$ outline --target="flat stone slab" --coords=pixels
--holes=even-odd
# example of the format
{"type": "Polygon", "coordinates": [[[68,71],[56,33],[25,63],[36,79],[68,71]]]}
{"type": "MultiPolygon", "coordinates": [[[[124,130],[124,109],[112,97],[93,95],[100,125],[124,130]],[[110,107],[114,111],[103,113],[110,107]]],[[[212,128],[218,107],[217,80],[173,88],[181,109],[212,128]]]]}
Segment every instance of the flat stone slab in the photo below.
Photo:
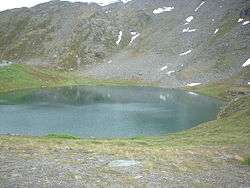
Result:
{"type": "Polygon", "coordinates": [[[116,160],[109,163],[110,168],[111,167],[126,167],[135,166],[141,164],[140,162],[133,160],[116,160]]]}

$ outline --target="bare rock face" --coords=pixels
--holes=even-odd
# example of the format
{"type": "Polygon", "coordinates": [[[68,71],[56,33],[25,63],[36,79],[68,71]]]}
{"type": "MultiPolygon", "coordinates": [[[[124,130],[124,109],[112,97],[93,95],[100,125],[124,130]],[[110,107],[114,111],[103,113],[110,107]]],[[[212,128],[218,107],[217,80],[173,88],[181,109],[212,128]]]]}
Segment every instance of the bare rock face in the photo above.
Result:
{"type": "Polygon", "coordinates": [[[53,1],[30,8],[16,9],[0,12],[0,56],[1,60],[29,63],[36,62],[55,65],[67,69],[81,69],[85,74],[103,78],[140,79],[151,82],[159,82],[163,85],[177,86],[192,82],[204,83],[229,77],[242,71],[241,65],[250,57],[249,42],[249,8],[250,2],[245,0],[220,0],[216,1],[182,0],[165,1],[161,0],[133,0],[126,3],[114,3],[103,7],[93,3],[74,3],[59,1],[53,1]],[[162,71],[161,67],[169,67],[162,71]]]}

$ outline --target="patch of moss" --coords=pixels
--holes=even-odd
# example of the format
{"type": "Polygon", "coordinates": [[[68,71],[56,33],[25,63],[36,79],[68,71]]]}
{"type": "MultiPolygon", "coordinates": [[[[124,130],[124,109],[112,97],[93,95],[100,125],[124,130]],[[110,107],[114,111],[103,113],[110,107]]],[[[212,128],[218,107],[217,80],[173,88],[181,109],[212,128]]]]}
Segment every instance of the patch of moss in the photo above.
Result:
{"type": "Polygon", "coordinates": [[[242,161],[243,166],[244,165],[246,165],[250,166],[250,157],[247,158],[242,161]]]}

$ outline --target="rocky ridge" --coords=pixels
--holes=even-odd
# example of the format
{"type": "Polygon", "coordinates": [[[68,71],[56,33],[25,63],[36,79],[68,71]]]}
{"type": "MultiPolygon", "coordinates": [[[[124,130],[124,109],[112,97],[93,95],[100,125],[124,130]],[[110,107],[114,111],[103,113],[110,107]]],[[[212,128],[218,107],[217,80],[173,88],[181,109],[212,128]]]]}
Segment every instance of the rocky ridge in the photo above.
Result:
{"type": "Polygon", "coordinates": [[[87,75],[103,79],[139,79],[148,82],[156,82],[167,87],[174,87],[186,85],[192,83],[203,83],[223,79],[244,72],[249,72],[249,67],[241,67],[249,58],[249,1],[245,0],[238,1],[234,0],[204,1],[196,0],[157,0],[153,1],[147,0],[133,0],[126,3],[119,2],[104,6],[92,3],[73,3],[56,0],[29,8],[16,9],[0,12],[0,56],[2,60],[33,64],[44,64],[70,70],[78,69],[87,75]]]}

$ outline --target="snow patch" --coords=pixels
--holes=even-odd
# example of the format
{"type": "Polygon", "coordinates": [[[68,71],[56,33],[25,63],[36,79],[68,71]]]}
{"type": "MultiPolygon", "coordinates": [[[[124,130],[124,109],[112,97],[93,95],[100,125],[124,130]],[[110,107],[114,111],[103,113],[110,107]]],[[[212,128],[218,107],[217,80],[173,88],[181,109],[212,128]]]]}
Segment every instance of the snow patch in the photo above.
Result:
{"type": "Polygon", "coordinates": [[[160,97],[159,98],[164,101],[166,101],[166,96],[164,95],[160,95],[160,97]]]}
{"type": "Polygon", "coordinates": [[[140,33],[135,32],[131,32],[132,37],[131,38],[130,42],[129,43],[130,46],[136,38],[140,36],[140,33]]]}
{"type": "Polygon", "coordinates": [[[104,12],[107,14],[113,12],[111,11],[113,10],[108,10],[104,12]]]}
{"type": "Polygon", "coordinates": [[[163,71],[167,69],[168,67],[169,66],[165,66],[163,67],[159,70],[163,71]]]}
{"type": "Polygon", "coordinates": [[[189,24],[194,18],[193,16],[190,16],[185,19],[186,21],[185,25],[189,24]]]}
{"type": "Polygon", "coordinates": [[[190,94],[196,96],[198,96],[198,94],[193,92],[187,92],[190,94]]]}
{"type": "Polygon", "coordinates": [[[183,56],[188,54],[192,52],[192,50],[189,50],[180,54],[179,55],[179,56],[183,56]]]}
{"type": "Polygon", "coordinates": [[[117,39],[116,43],[118,46],[121,41],[123,33],[121,30],[119,33],[118,40],[117,39]]]}
{"type": "Polygon", "coordinates": [[[173,10],[175,8],[173,7],[162,7],[164,8],[159,8],[154,10],[153,13],[154,14],[159,14],[165,12],[169,12],[173,10]]]}
{"type": "Polygon", "coordinates": [[[128,3],[129,2],[133,0],[121,0],[124,4],[128,3]]]}
{"type": "Polygon", "coordinates": [[[183,33],[188,32],[194,32],[198,29],[190,29],[189,27],[185,29],[183,29],[183,33]]]}
{"type": "Polygon", "coordinates": [[[215,35],[219,30],[219,28],[217,28],[214,32],[215,35]]]}
{"type": "Polygon", "coordinates": [[[167,74],[169,76],[171,76],[172,73],[175,73],[175,71],[168,71],[167,74]]]}
{"type": "Polygon", "coordinates": [[[245,21],[241,24],[244,25],[246,25],[250,23],[250,21],[245,21]]]}
{"type": "Polygon", "coordinates": [[[196,12],[200,9],[203,4],[205,4],[205,1],[202,1],[200,5],[195,9],[195,13],[196,12]]]}
{"type": "Polygon", "coordinates": [[[190,16],[187,18],[186,19],[187,22],[191,22],[194,18],[193,16],[190,16]]]}
{"type": "Polygon", "coordinates": [[[112,62],[112,60],[110,60],[106,63],[111,64],[112,62]]]}
{"type": "Polygon", "coordinates": [[[248,82],[248,85],[250,85],[250,82],[248,82]]]}
{"type": "Polygon", "coordinates": [[[190,86],[191,87],[201,85],[201,83],[190,83],[185,86],[190,86]]]}
{"type": "Polygon", "coordinates": [[[12,62],[7,61],[3,61],[1,62],[0,60],[0,67],[4,67],[9,66],[12,64],[14,63],[12,62]]]}
{"type": "Polygon", "coordinates": [[[250,65],[250,57],[242,66],[242,67],[246,67],[250,65]]]}
{"type": "Polygon", "coordinates": [[[239,18],[238,21],[238,23],[242,22],[244,19],[243,18],[239,18]]]}

